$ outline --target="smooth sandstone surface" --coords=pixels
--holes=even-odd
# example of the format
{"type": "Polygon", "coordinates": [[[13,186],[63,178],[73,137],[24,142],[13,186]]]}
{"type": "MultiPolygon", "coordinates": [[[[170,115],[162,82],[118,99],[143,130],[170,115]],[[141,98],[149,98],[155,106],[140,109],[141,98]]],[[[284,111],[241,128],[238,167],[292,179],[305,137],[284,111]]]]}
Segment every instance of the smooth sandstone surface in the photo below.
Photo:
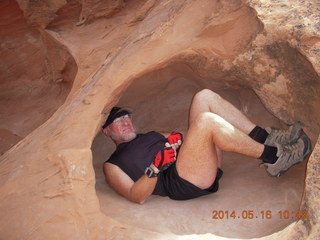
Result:
{"type": "Polygon", "coordinates": [[[289,1],[268,0],[196,1],[189,0],[177,1],[168,0],[106,1],[49,0],[43,1],[5,0],[0,2],[1,73],[0,122],[0,239],[225,239],[229,238],[246,239],[318,239],[320,235],[319,222],[319,168],[320,90],[319,75],[320,69],[319,2],[299,0],[289,1]],[[112,106],[118,104],[130,107],[134,110],[134,119],[140,132],[155,130],[162,131],[183,130],[187,128],[188,108],[194,93],[204,88],[212,89],[230,101],[259,125],[286,128],[296,120],[301,121],[315,148],[308,161],[294,167],[281,178],[270,178],[256,160],[230,153],[224,155],[223,169],[225,173],[218,193],[182,203],[154,195],[143,205],[133,204],[117,195],[103,182],[102,165],[114,149],[113,143],[100,133],[100,127],[112,106]],[[237,212],[237,218],[212,219],[215,211],[237,212]],[[305,219],[297,219],[294,214],[305,209],[309,216],[305,219]],[[254,220],[245,219],[245,214],[251,210],[255,213],[254,220]],[[287,219],[280,219],[286,209],[292,215],[287,219]],[[273,216],[265,220],[266,211],[270,211],[273,216]]]}

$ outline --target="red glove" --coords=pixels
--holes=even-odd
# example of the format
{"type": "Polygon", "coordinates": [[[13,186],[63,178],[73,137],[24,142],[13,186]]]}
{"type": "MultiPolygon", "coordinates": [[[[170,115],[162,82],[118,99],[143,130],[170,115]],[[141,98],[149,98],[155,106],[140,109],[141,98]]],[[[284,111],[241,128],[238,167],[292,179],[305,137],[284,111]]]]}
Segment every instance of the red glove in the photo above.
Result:
{"type": "Polygon", "coordinates": [[[169,135],[167,139],[170,144],[174,144],[178,143],[178,142],[180,139],[182,144],[183,139],[183,135],[181,133],[177,132],[172,132],[171,135],[169,135]]]}
{"type": "Polygon", "coordinates": [[[160,170],[158,171],[162,171],[166,169],[172,164],[176,161],[175,152],[171,147],[167,147],[157,153],[153,162],[154,166],[160,170]]]}

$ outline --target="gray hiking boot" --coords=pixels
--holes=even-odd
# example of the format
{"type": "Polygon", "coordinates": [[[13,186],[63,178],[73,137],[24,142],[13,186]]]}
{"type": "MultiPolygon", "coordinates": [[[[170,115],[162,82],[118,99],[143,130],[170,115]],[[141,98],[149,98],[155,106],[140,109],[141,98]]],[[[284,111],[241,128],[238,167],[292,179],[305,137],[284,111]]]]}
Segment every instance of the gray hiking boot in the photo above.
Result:
{"type": "Polygon", "coordinates": [[[298,141],[294,144],[290,144],[286,145],[277,144],[278,151],[277,154],[278,159],[277,160],[274,164],[264,163],[264,165],[268,174],[273,177],[279,177],[285,173],[287,171],[293,166],[300,163],[305,160],[308,156],[311,150],[311,142],[309,138],[304,134],[297,140],[298,141]]]}
{"type": "Polygon", "coordinates": [[[301,135],[302,133],[301,122],[298,121],[291,125],[288,130],[273,129],[273,128],[268,127],[265,129],[269,134],[265,142],[264,143],[265,145],[272,146],[276,147],[278,143],[279,144],[284,145],[288,144],[292,144],[296,142],[301,135]]]}

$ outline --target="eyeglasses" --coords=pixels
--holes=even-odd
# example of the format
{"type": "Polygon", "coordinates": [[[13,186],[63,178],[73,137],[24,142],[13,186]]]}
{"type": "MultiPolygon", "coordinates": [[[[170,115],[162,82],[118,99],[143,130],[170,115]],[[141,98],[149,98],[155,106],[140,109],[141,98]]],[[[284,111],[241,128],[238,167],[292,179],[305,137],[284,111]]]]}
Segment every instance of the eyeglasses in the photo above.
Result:
{"type": "Polygon", "coordinates": [[[131,121],[131,115],[126,114],[126,115],[116,118],[113,122],[114,123],[117,125],[119,125],[124,121],[126,122],[131,121]]]}

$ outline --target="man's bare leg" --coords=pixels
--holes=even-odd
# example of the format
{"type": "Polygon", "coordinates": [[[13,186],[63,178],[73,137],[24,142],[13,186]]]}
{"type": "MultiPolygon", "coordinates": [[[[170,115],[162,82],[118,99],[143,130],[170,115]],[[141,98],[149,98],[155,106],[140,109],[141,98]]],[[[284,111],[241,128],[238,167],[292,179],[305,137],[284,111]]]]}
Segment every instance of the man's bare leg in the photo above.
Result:
{"type": "Polygon", "coordinates": [[[210,90],[205,89],[196,94],[193,99],[190,109],[189,124],[189,130],[179,154],[177,162],[177,170],[180,176],[201,188],[206,188],[212,185],[216,176],[217,168],[221,166],[222,150],[236,152],[257,158],[261,156],[264,146],[251,139],[248,135],[255,125],[235,107],[215,93],[210,90]]]}
{"type": "MultiPolygon", "coordinates": [[[[214,92],[208,89],[205,89],[198,92],[193,98],[189,113],[189,126],[200,113],[205,112],[211,112],[216,114],[220,116],[233,125],[248,135],[255,126],[244,114],[230,103],[224,99],[214,92]]],[[[222,163],[222,151],[216,145],[216,152],[218,160],[218,167],[221,167],[222,163]]]]}
{"type": "Polygon", "coordinates": [[[257,142],[252,139],[246,134],[229,123],[219,116],[213,113],[205,112],[200,114],[195,118],[190,127],[180,150],[176,165],[179,176],[199,187],[203,189],[210,187],[214,181],[216,176],[217,170],[219,166],[216,150],[216,146],[223,151],[235,152],[256,158],[260,157],[264,149],[264,145],[257,142]]]}
{"type": "Polygon", "coordinates": [[[189,127],[199,114],[203,112],[210,112],[214,113],[218,115],[227,121],[232,125],[244,132],[244,133],[249,134],[256,125],[249,120],[244,114],[230,103],[214,92],[208,89],[205,89],[198,92],[193,98],[192,103],[190,107],[189,118],[189,127]]]}

